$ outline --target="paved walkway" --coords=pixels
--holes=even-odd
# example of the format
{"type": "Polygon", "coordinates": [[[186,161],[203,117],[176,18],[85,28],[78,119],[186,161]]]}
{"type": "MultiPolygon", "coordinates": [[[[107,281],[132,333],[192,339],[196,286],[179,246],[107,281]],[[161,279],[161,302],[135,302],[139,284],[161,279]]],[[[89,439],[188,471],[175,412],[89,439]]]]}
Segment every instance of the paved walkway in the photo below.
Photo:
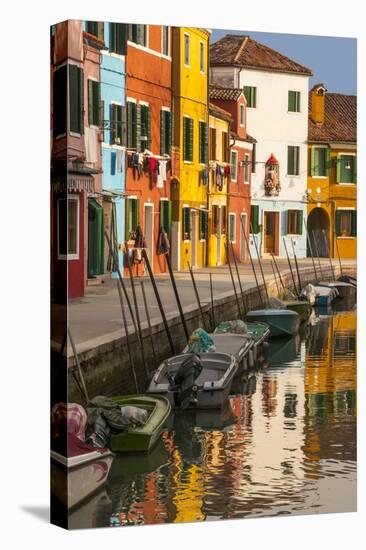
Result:
{"type": "MultiPolygon", "coordinates": [[[[116,285],[116,279],[108,280],[103,284],[88,287],[84,297],[70,301],[68,306],[69,324],[78,351],[84,351],[104,342],[110,341],[124,334],[119,297],[116,285]]],[[[226,265],[214,268],[195,269],[194,274],[202,304],[210,302],[210,295],[209,274],[212,272],[214,299],[222,298],[233,294],[233,288],[229,269],[226,265]]],[[[144,282],[149,312],[152,324],[161,323],[161,317],[152,286],[148,277],[135,278],[139,314],[143,325],[146,326],[146,315],[141,290],[140,281],[144,282]]],[[[168,273],[155,277],[166,315],[168,319],[179,315],[170,279],[168,273]]],[[[183,309],[186,311],[198,308],[189,272],[174,273],[183,309]]],[[[243,290],[253,287],[255,282],[250,262],[239,265],[239,269],[243,290]]],[[[270,260],[263,260],[263,267],[266,281],[274,279],[270,260]]],[[[61,314],[61,306],[54,305],[52,309],[52,317],[57,327],[57,319],[61,314]]],[[[289,273],[287,260],[277,259],[279,268],[282,273],[289,273]]],[[[312,268],[312,259],[299,260],[299,269],[312,268]]],[[[128,320],[129,330],[133,332],[133,327],[126,303],[125,306],[126,316],[128,320]]],[[[259,284],[263,284],[258,263],[254,261],[259,284]]],[[[124,280],[133,305],[131,285],[129,279],[124,280]]],[[[348,261],[343,265],[355,268],[356,261],[348,261]]],[[[329,260],[322,259],[320,264],[329,268],[329,260]]],[[[55,337],[59,343],[62,339],[62,333],[55,337]]],[[[232,266],[233,272],[236,279],[234,266],[232,266]]],[[[239,286],[236,280],[237,288],[239,293],[239,286]]],[[[60,322],[60,332],[62,326],[60,322]]]]}

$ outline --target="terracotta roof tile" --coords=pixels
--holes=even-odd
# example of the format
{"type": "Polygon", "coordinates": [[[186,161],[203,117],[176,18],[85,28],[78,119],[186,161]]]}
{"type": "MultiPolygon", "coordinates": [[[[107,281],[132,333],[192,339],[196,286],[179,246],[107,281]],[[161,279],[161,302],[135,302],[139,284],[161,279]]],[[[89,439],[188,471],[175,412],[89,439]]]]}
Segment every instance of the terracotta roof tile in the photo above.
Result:
{"type": "Polygon", "coordinates": [[[209,95],[210,99],[216,100],[231,101],[237,101],[244,90],[237,88],[227,88],[218,86],[214,86],[210,86],[209,91],[209,95]]]}
{"type": "Polygon", "coordinates": [[[336,93],[325,93],[325,119],[324,123],[321,127],[312,121],[311,114],[311,106],[312,102],[310,91],[309,96],[309,116],[308,139],[311,142],[357,142],[357,97],[355,96],[336,93]]]}
{"type": "Polygon", "coordinates": [[[234,65],[246,68],[275,71],[289,73],[294,73],[311,76],[313,71],[267,46],[252,39],[248,36],[228,34],[210,46],[210,63],[212,66],[223,65],[234,65]]]}

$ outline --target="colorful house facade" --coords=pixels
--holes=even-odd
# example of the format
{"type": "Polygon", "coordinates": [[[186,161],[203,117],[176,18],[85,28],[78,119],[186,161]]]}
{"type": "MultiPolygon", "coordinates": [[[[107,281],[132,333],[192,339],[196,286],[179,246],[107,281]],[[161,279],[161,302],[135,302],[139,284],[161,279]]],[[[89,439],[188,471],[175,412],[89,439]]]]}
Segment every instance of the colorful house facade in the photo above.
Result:
{"type": "Polygon", "coordinates": [[[130,255],[136,244],[145,248],[152,268],[155,273],[166,272],[166,265],[164,255],[158,255],[159,228],[163,227],[171,239],[171,213],[170,190],[172,115],[172,98],[171,81],[172,77],[171,34],[171,27],[149,25],[123,25],[127,41],[126,70],[126,121],[127,127],[126,154],[125,238],[131,259],[134,264],[135,273],[142,274],[143,265],[140,254],[130,255]],[[136,242],[136,229],[138,225],[142,231],[141,243],[136,242]]]}
{"type": "Polygon", "coordinates": [[[357,111],[356,96],[328,93],[324,84],[317,84],[311,90],[309,96],[308,172],[308,225],[311,247],[314,254],[318,251],[320,256],[328,256],[355,259],[357,254],[357,212],[356,208],[357,190],[357,111]]]}
{"type": "Polygon", "coordinates": [[[230,178],[228,192],[228,238],[232,245],[237,261],[244,261],[248,259],[248,253],[245,239],[245,235],[249,238],[250,230],[251,183],[252,169],[254,169],[255,151],[256,140],[247,133],[247,117],[246,113],[247,103],[242,89],[210,86],[210,101],[229,112],[232,118],[230,137],[230,178]]]}
{"type": "Polygon", "coordinates": [[[208,207],[207,188],[208,176],[208,53],[210,32],[206,29],[183,27],[175,27],[172,32],[173,92],[174,118],[173,143],[176,153],[176,160],[171,189],[172,207],[172,263],[174,270],[187,269],[189,263],[193,267],[201,267],[207,264],[208,244],[208,229],[207,225],[208,207]]]}
{"type": "Polygon", "coordinates": [[[99,88],[102,40],[83,31],[82,22],[73,20],[60,23],[52,27],[51,46],[51,218],[51,280],[52,294],[56,300],[64,301],[84,295],[91,264],[95,265],[101,261],[103,246],[103,219],[99,214],[95,220],[90,220],[90,210],[101,212],[101,154],[98,145],[100,134],[99,126],[93,123],[93,111],[90,100],[90,82],[95,82],[95,88],[99,88]]]}
{"type": "Polygon", "coordinates": [[[229,148],[231,116],[228,112],[218,106],[213,104],[209,104],[209,179],[207,191],[208,197],[208,266],[218,266],[226,263],[227,251],[227,221],[228,189],[230,178],[230,146],[229,148]]]}
{"type": "Polygon", "coordinates": [[[290,252],[293,242],[298,257],[306,257],[306,236],[303,227],[303,220],[306,216],[307,208],[305,193],[306,189],[308,102],[308,82],[312,72],[307,68],[247,36],[237,35],[227,35],[210,46],[211,84],[232,88],[243,89],[247,102],[247,124],[257,141],[251,181],[251,220],[252,228],[251,245],[252,253],[256,256],[253,238],[256,238],[260,254],[265,257],[273,254],[282,258],[285,254],[285,241],[290,252]]]}

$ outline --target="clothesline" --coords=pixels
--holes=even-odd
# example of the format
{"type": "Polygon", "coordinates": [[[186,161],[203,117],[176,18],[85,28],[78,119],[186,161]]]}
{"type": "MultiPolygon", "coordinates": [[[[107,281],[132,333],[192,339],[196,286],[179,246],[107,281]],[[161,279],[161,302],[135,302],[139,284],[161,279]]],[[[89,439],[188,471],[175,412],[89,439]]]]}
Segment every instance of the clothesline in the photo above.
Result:
{"type": "Polygon", "coordinates": [[[136,153],[138,153],[150,158],[154,158],[158,160],[167,161],[171,159],[172,158],[168,155],[164,155],[164,156],[154,154],[149,150],[146,149],[146,150],[142,152],[139,152],[135,149],[137,148],[128,148],[130,149],[126,149],[126,150],[129,156],[130,155],[136,153]]]}

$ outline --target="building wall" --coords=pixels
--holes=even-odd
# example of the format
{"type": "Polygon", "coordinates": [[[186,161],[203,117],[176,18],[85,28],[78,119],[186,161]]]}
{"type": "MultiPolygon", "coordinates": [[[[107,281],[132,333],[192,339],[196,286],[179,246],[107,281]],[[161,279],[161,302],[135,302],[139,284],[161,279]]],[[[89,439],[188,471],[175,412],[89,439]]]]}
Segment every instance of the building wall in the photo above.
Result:
{"type": "MultiPolygon", "coordinates": [[[[212,82],[235,87],[252,86],[257,87],[257,108],[247,108],[247,125],[251,135],[254,135],[257,141],[256,150],[256,173],[251,176],[252,203],[260,204],[261,208],[273,208],[273,202],[287,203],[287,205],[278,205],[278,209],[294,209],[302,204],[301,210],[307,211],[302,203],[305,199],[307,164],[307,131],[308,109],[308,77],[292,74],[256,70],[229,68],[211,67],[212,82]],[[281,189],[278,199],[266,197],[264,188],[265,170],[265,163],[273,152],[279,163],[281,189]],[[292,145],[300,146],[300,167],[298,176],[287,176],[287,147],[292,145]],[[300,113],[288,112],[288,90],[300,91],[301,97],[300,113]]],[[[306,252],[305,233],[299,237],[299,255],[306,252]]],[[[283,242],[279,242],[279,255],[284,256],[283,242]]]]}
{"type": "MultiPolygon", "coordinates": [[[[126,99],[133,98],[134,100],[148,103],[151,108],[151,151],[155,156],[160,156],[160,111],[163,106],[171,109],[171,56],[162,55],[162,26],[148,25],[148,44],[146,48],[129,42],[127,46],[126,67],[126,99]]],[[[144,204],[153,204],[154,229],[152,261],[150,260],[154,272],[159,273],[166,271],[165,256],[158,256],[156,252],[159,233],[160,199],[170,199],[170,177],[165,181],[162,188],[158,188],[148,172],[144,172],[140,178],[134,175],[133,169],[127,166],[126,171],[126,195],[140,199],[140,210],[139,214],[140,224],[144,234],[144,204]]],[[[133,246],[133,242],[129,242],[129,247],[133,246]]]]}
{"type": "MultiPolygon", "coordinates": [[[[195,209],[207,208],[207,196],[206,187],[200,182],[200,172],[206,167],[199,163],[199,120],[208,122],[208,41],[209,33],[201,29],[186,27],[174,27],[173,32],[173,60],[174,134],[173,143],[180,149],[179,189],[173,210],[173,228],[175,248],[172,249],[173,263],[176,269],[186,269],[192,261],[192,240],[182,240],[182,209],[185,205],[195,209]],[[193,131],[193,162],[187,162],[183,161],[183,119],[185,115],[193,119],[194,126],[193,131]],[[186,67],[184,63],[184,33],[190,34],[190,66],[186,67]],[[200,70],[200,42],[204,43],[205,53],[205,70],[203,74],[200,70]]],[[[207,243],[197,240],[196,251],[196,266],[201,267],[206,264],[207,250],[207,243]]],[[[196,219],[196,229],[198,234],[199,228],[197,214],[196,219]]]]}
{"type": "MultiPolygon", "coordinates": [[[[125,152],[125,147],[117,145],[111,144],[111,130],[107,127],[104,131],[104,137],[102,145],[102,167],[103,171],[102,180],[103,189],[118,194],[118,198],[113,199],[116,205],[117,225],[117,234],[118,244],[122,245],[124,241],[125,223],[125,203],[123,194],[125,191],[125,175],[126,171],[125,152]],[[111,165],[112,154],[116,155],[121,154],[121,173],[116,166],[115,174],[112,174],[111,165]]],[[[125,86],[125,57],[114,53],[111,53],[107,50],[103,50],[102,54],[101,73],[101,98],[104,102],[104,109],[103,116],[105,121],[110,121],[110,106],[114,102],[124,106],[126,93],[125,86]]],[[[104,37],[105,43],[108,49],[110,43],[109,28],[109,23],[104,23],[104,37]]],[[[122,273],[123,271],[123,253],[119,248],[119,266],[122,273]]],[[[115,272],[113,276],[118,276],[115,272]]]]}

